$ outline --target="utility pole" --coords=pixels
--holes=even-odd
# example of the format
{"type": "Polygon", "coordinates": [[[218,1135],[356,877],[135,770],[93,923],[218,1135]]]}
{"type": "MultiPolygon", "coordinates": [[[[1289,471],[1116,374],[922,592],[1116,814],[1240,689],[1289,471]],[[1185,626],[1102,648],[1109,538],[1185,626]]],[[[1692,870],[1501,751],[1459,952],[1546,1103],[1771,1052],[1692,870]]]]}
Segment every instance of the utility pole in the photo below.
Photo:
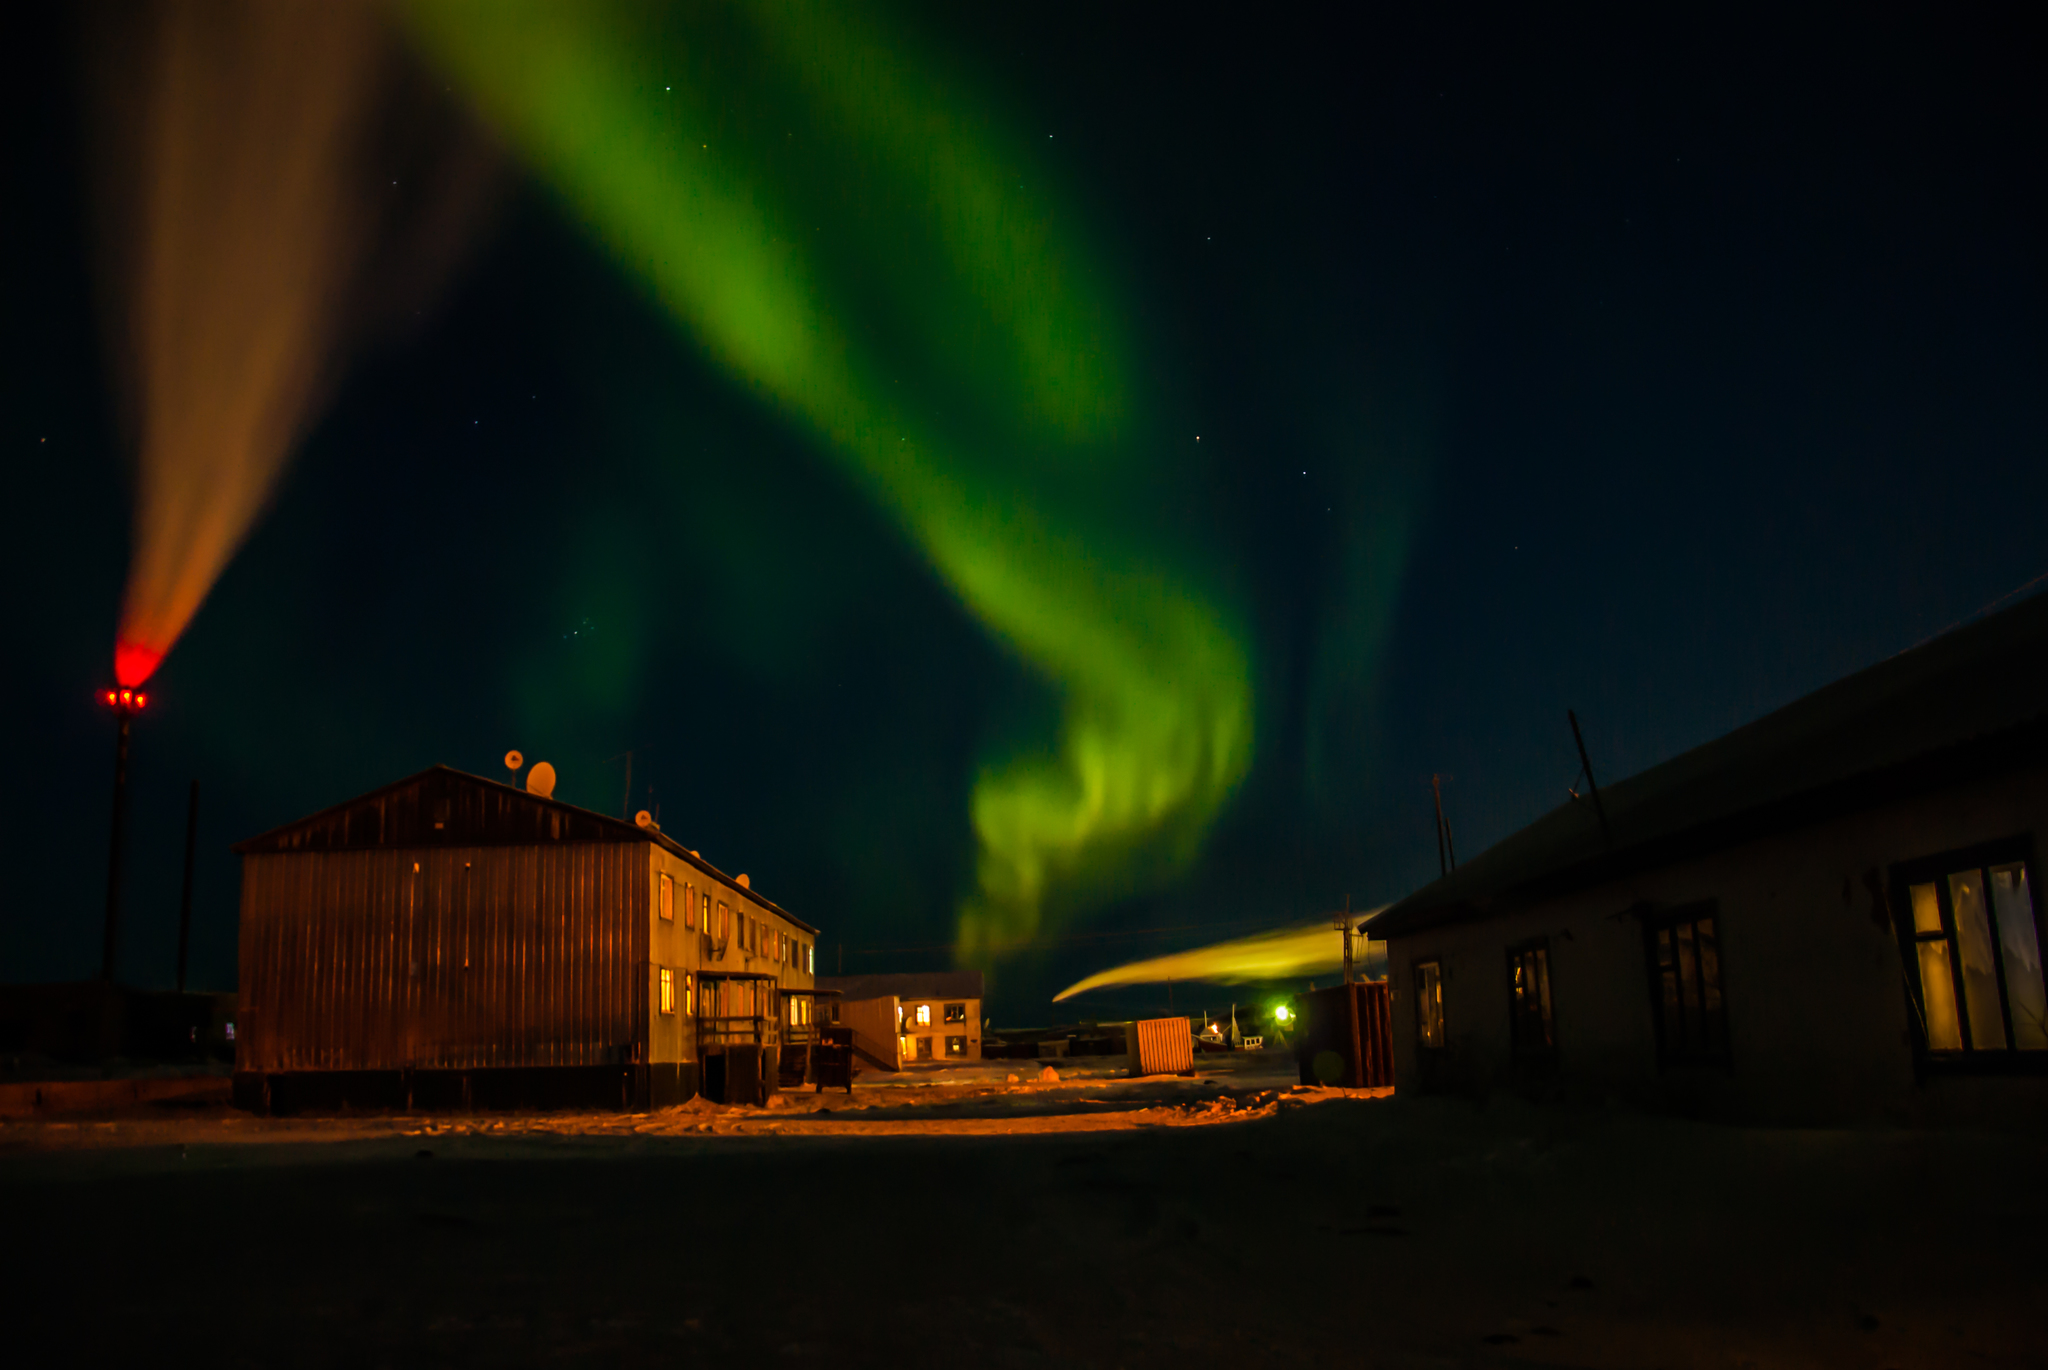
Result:
{"type": "Polygon", "coordinates": [[[146,706],[147,694],[132,688],[123,687],[103,691],[102,701],[116,713],[117,725],[114,788],[110,833],[108,877],[103,940],[102,982],[114,982],[121,906],[125,826],[128,804],[128,764],[132,717],[146,706]]]}
{"type": "Polygon", "coordinates": [[[176,989],[181,994],[186,991],[189,943],[192,913],[199,797],[199,782],[195,778],[189,787],[188,816],[177,950],[176,989]]]}

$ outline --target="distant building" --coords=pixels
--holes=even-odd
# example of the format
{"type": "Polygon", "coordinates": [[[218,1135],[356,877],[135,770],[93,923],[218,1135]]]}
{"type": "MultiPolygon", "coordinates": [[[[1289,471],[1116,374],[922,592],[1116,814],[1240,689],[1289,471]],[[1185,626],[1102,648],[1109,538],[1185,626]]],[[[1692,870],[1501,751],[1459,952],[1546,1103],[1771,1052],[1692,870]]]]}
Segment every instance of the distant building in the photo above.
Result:
{"type": "Polygon", "coordinates": [[[925,1062],[981,1058],[981,1011],[985,979],[978,970],[817,978],[818,988],[837,991],[843,1004],[893,997],[898,1001],[898,1030],[901,1063],[907,1066],[925,1062]]]}
{"type": "Polygon", "coordinates": [[[653,1106],[689,1098],[706,1078],[741,1098],[775,1086],[777,1050],[792,1027],[808,1027],[816,930],[663,833],[444,767],[437,767],[236,845],[242,865],[236,1100],[251,1108],[337,1107],[653,1106]],[[728,1054],[755,1080],[752,1088],[728,1090],[728,1054]]]}
{"type": "Polygon", "coordinates": [[[1615,1097],[1706,1116],[1795,1121],[1868,1117],[1931,1121],[2048,1118],[2048,992],[2044,992],[2041,836],[2048,828],[2048,595],[1893,657],[1688,753],[1566,804],[1369,921],[1370,936],[1388,941],[1399,1087],[1479,1093],[1500,1087],[1562,1097],[1615,1097]]]}

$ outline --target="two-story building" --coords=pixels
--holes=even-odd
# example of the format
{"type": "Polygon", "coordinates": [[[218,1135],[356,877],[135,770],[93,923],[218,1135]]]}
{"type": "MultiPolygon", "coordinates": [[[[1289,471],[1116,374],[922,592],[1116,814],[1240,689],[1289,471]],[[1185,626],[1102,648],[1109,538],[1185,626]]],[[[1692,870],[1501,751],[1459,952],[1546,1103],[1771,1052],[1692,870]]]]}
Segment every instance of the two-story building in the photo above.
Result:
{"type": "Polygon", "coordinates": [[[689,1098],[736,1048],[773,1088],[776,1052],[789,1026],[808,1025],[817,930],[651,825],[637,825],[445,767],[436,767],[236,845],[242,864],[237,1102],[263,1110],[335,1107],[651,1107],[689,1098]]]}
{"type": "Polygon", "coordinates": [[[953,1060],[972,1060],[981,1058],[984,977],[981,971],[957,970],[925,973],[901,973],[818,978],[818,988],[835,991],[842,1005],[894,997],[897,1002],[897,1025],[902,1066],[953,1060]]]}

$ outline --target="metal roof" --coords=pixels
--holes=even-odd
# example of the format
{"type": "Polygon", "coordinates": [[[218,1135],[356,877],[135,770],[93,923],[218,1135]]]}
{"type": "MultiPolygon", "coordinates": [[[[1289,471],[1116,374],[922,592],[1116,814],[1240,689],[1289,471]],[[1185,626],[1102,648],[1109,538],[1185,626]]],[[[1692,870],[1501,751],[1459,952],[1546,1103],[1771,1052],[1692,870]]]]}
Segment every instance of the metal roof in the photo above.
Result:
{"type": "Polygon", "coordinates": [[[1386,940],[1452,922],[1489,917],[1590,885],[1949,785],[2048,761],[2048,595],[2041,595],[1859,671],[1734,731],[1599,791],[1610,831],[1606,840],[1590,797],[1568,802],[1371,919],[1369,935],[1386,940]]]}
{"type": "Polygon", "coordinates": [[[721,884],[815,936],[819,930],[723,872],[664,833],[442,765],[436,766],[234,844],[232,850],[244,854],[361,850],[397,847],[464,847],[606,842],[656,844],[721,884]]]}
{"type": "Polygon", "coordinates": [[[974,969],[936,972],[879,974],[838,977],[817,976],[814,982],[821,990],[828,989],[839,992],[844,999],[857,1000],[894,996],[900,999],[980,999],[985,997],[983,973],[974,969]]]}

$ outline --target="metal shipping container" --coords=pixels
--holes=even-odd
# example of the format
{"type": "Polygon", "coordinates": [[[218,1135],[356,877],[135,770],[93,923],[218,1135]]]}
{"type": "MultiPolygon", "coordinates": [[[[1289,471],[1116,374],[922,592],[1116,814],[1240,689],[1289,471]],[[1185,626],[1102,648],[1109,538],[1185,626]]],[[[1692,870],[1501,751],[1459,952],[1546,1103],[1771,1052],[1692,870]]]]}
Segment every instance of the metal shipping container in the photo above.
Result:
{"type": "Polygon", "coordinates": [[[1194,1069],[1194,1044],[1189,1020],[1183,1017],[1152,1020],[1140,1020],[1131,1024],[1129,1057],[1132,1076],[1163,1074],[1192,1074],[1194,1069]]]}

